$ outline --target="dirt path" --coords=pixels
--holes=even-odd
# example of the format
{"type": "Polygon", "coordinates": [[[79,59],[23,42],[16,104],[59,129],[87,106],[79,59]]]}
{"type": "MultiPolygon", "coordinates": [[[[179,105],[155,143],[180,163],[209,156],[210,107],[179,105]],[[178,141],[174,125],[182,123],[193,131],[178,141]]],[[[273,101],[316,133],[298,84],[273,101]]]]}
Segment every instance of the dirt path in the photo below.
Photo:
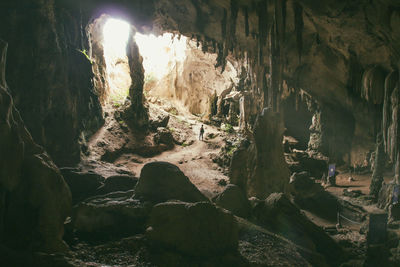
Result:
{"type": "MultiPolygon", "coordinates": [[[[228,135],[216,127],[204,124],[205,132],[203,141],[198,140],[199,131],[202,124],[197,117],[191,114],[180,111],[179,115],[169,114],[170,118],[167,127],[176,134],[183,136],[186,141],[181,145],[176,144],[172,149],[152,157],[144,157],[134,153],[123,153],[114,161],[110,162],[113,166],[126,169],[133,173],[135,176],[139,176],[142,168],[146,163],[157,161],[166,161],[178,166],[192,182],[207,196],[211,197],[223,190],[225,185],[229,182],[229,178],[223,173],[223,169],[213,162],[212,158],[219,153],[221,148],[224,144],[224,138],[228,135]]],[[[109,115],[103,128],[98,131],[90,141],[89,146],[91,153],[88,159],[99,162],[104,165],[100,159],[105,150],[105,146],[108,150],[113,149],[117,150],[122,148],[128,139],[132,140],[136,139],[130,133],[124,134],[119,124],[112,115],[109,115]]],[[[161,107],[151,104],[150,108],[159,112],[166,113],[161,107]]]]}

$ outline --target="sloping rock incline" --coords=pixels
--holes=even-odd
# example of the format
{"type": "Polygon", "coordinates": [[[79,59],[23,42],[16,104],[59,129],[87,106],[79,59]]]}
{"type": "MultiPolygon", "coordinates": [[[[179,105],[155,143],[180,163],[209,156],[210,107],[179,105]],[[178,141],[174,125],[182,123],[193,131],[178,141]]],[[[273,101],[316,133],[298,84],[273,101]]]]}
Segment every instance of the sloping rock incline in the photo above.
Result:
{"type": "Polygon", "coordinates": [[[152,162],[147,164],[143,167],[137,184],[135,190],[135,198],[140,198],[157,203],[164,202],[170,200],[178,200],[188,202],[195,202],[208,201],[208,199],[197,189],[177,166],[166,162],[152,162]]]}

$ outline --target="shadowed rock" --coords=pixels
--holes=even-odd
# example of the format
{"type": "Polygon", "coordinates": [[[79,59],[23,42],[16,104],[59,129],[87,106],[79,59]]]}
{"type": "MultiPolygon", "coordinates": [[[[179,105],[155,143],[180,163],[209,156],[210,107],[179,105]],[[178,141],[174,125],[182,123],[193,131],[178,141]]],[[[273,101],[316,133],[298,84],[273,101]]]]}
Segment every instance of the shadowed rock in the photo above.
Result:
{"type": "Polygon", "coordinates": [[[255,216],[260,224],[264,226],[268,229],[287,238],[297,244],[304,247],[322,254],[326,257],[327,262],[335,263],[339,263],[344,256],[343,252],[339,245],[319,227],[312,222],[305,216],[299,210],[283,193],[273,193],[264,201],[255,206],[254,212],[255,216]]]}
{"type": "Polygon", "coordinates": [[[233,215],[207,202],[194,203],[172,202],[157,204],[153,209],[150,216],[149,227],[146,234],[154,246],[164,246],[192,256],[196,256],[219,255],[228,252],[233,252],[237,251],[238,243],[238,228],[237,223],[233,215]]]}
{"type": "Polygon", "coordinates": [[[71,191],[72,195],[72,199],[74,204],[82,200],[95,195],[96,193],[96,189],[103,185],[105,179],[101,175],[91,172],[81,172],[75,169],[71,168],[62,168],[61,171],[71,191]]]}
{"type": "Polygon", "coordinates": [[[135,190],[135,198],[141,198],[157,203],[164,202],[168,200],[179,200],[187,202],[193,202],[208,201],[208,199],[197,189],[177,166],[166,162],[153,162],[147,164],[143,167],[137,184],[135,190]]]}
{"type": "Polygon", "coordinates": [[[96,191],[96,195],[106,194],[108,193],[120,191],[126,191],[133,190],[137,183],[138,179],[138,178],[130,176],[131,175],[118,175],[109,177],[104,181],[104,185],[100,186],[96,191]]]}
{"type": "Polygon", "coordinates": [[[237,185],[229,184],[222,193],[216,196],[213,200],[217,205],[230,211],[234,214],[238,216],[246,218],[250,216],[251,212],[251,208],[249,200],[246,197],[243,192],[237,185]]]}
{"type": "Polygon", "coordinates": [[[74,207],[73,216],[73,226],[81,236],[91,239],[105,239],[109,238],[129,235],[144,231],[147,217],[151,209],[151,204],[141,202],[136,199],[132,199],[133,191],[126,192],[121,192],[111,193],[107,195],[92,198],[85,201],[74,207]]]}
{"type": "Polygon", "coordinates": [[[32,138],[14,105],[5,80],[5,65],[7,44],[0,39],[0,244],[12,249],[36,251],[59,252],[68,249],[62,239],[65,218],[70,214],[71,204],[71,194],[69,189],[56,166],[42,147],[38,146],[32,138]]]}

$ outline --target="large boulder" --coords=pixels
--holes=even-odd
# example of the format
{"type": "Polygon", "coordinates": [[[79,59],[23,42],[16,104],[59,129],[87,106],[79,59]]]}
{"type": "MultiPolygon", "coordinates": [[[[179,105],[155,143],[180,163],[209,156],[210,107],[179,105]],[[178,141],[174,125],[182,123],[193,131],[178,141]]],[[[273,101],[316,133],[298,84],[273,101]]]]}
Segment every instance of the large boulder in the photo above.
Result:
{"type": "Polygon", "coordinates": [[[164,202],[168,200],[179,200],[187,202],[192,202],[209,201],[190,181],[178,167],[170,163],[164,162],[153,162],[147,164],[142,168],[139,180],[135,188],[135,198],[141,198],[157,203],[164,202]]]}
{"type": "Polygon", "coordinates": [[[300,211],[283,193],[273,193],[264,202],[260,202],[254,209],[254,213],[259,223],[271,231],[283,236],[297,244],[313,251],[315,251],[325,256],[328,262],[337,264],[343,259],[344,253],[337,243],[320,228],[312,222],[304,215],[300,211]]]}
{"type": "Polygon", "coordinates": [[[146,235],[155,247],[162,247],[175,250],[191,256],[203,256],[220,255],[229,252],[233,252],[237,251],[238,245],[238,228],[237,223],[233,215],[219,208],[208,202],[191,203],[175,202],[167,202],[155,205],[150,215],[149,226],[146,235]]]}
{"type": "Polygon", "coordinates": [[[317,179],[321,179],[322,176],[327,173],[328,169],[328,158],[324,156],[320,153],[317,153],[313,151],[305,151],[294,149],[292,153],[292,157],[293,157],[295,161],[299,162],[300,167],[299,167],[301,170],[309,172],[311,176],[316,178],[317,179]]]}
{"type": "Polygon", "coordinates": [[[144,231],[148,215],[151,209],[151,205],[132,198],[133,191],[129,191],[125,192],[118,192],[92,198],[80,203],[74,207],[72,219],[74,229],[76,229],[77,233],[85,238],[98,239],[102,239],[114,237],[126,236],[144,231]]]}
{"type": "Polygon", "coordinates": [[[61,168],[61,172],[72,193],[72,200],[74,204],[78,202],[87,198],[95,195],[98,188],[104,184],[105,178],[98,174],[93,172],[85,172],[72,168],[61,168]]]}
{"type": "Polygon", "coordinates": [[[5,64],[7,44],[0,39],[0,245],[11,249],[36,251],[55,252],[65,251],[67,247],[62,239],[66,217],[70,215],[71,203],[71,193],[59,170],[47,154],[44,149],[36,144],[27,130],[17,110],[14,105],[5,80],[5,64]]]}
{"type": "Polygon", "coordinates": [[[324,190],[322,186],[318,183],[315,182],[310,176],[308,172],[298,172],[300,173],[294,172],[290,178],[289,184],[290,192],[296,197],[294,198],[302,199],[312,197],[318,193],[324,190]]]}
{"type": "Polygon", "coordinates": [[[215,204],[230,211],[234,214],[240,217],[246,218],[251,215],[251,208],[249,200],[246,197],[242,189],[235,185],[229,184],[224,190],[223,192],[216,196],[213,200],[215,204]]]}
{"type": "Polygon", "coordinates": [[[96,195],[100,195],[119,191],[126,191],[133,190],[137,184],[138,178],[128,175],[114,175],[116,176],[111,176],[109,177],[105,180],[103,185],[96,189],[96,195]]]}

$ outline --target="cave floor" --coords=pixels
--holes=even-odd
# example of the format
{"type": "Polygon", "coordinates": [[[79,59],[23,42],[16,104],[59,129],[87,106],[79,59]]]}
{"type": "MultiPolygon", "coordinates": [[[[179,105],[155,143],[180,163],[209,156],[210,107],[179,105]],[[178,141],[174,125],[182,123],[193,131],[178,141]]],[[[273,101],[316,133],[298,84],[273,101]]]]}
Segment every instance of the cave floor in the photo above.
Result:
{"type": "MultiPolygon", "coordinates": [[[[138,177],[143,166],[149,162],[158,161],[166,161],[178,166],[196,187],[205,195],[210,198],[223,191],[229,180],[227,176],[228,169],[218,165],[214,160],[226,144],[227,139],[231,138],[235,134],[230,134],[212,125],[204,125],[205,129],[204,140],[198,140],[199,128],[203,124],[200,118],[191,114],[175,110],[168,112],[167,106],[149,103],[150,118],[155,118],[161,114],[169,116],[168,128],[177,142],[170,148],[158,150],[159,146],[153,142],[156,130],[148,132],[133,131],[121,117],[120,110],[111,108],[106,109],[106,124],[92,138],[88,144],[89,150],[87,157],[80,164],[81,169],[92,170],[106,178],[116,174],[126,173],[138,177]]],[[[78,265],[97,266],[104,264],[112,266],[152,266],[149,252],[142,234],[118,240],[101,243],[88,243],[77,240],[71,244],[72,252],[71,258],[76,259],[78,265]]],[[[239,245],[240,257],[244,257],[250,262],[256,262],[264,266],[272,257],[282,263],[286,260],[287,266],[305,266],[296,261],[299,252],[297,248],[289,247],[285,244],[271,243],[275,236],[261,228],[257,230],[249,222],[242,220],[243,226],[239,245]],[[281,251],[274,254],[271,250],[265,251],[258,247],[257,243],[270,244],[276,248],[281,245],[281,251]],[[281,252],[294,255],[293,261],[285,258],[281,252]]],[[[349,180],[350,173],[341,170],[337,180],[337,185],[324,189],[340,200],[342,199],[364,210],[365,214],[379,209],[365,198],[346,196],[344,190],[360,190],[363,197],[368,195],[371,174],[352,174],[353,180],[349,180]]],[[[359,230],[364,226],[364,222],[355,224],[342,221],[343,228],[330,233],[333,238],[349,250],[352,258],[356,259],[355,266],[362,261],[365,254],[366,236],[359,230]]],[[[336,221],[324,219],[309,211],[303,210],[304,214],[313,222],[327,231],[336,229],[336,221]]],[[[189,263],[191,259],[182,259],[183,262],[189,263]]],[[[168,256],[159,254],[160,259],[168,256]]],[[[389,177],[385,177],[385,182],[389,181],[389,177]]]]}
{"type": "Polygon", "coordinates": [[[172,134],[175,140],[180,141],[169,148],[157,153],[157,145],[153,142],[154,131],[145,133],[131,130],[120,118],[117,110],[109,106],[106,110],[106,124],[89,140],[89,156],[80,163],[81,169],[91,169],[101,174],[106,178],[115,174],[115,170],[133,174],[138,177],[143,166],[148,163],[156,161],[166,161],[178,166],[198,189],[209,198],[221,192],[229,181],[227,169],[220,166],[214,160],[220,152],[227,138],[234,136],[234,133],[228,133],[215,126],[207,124],[202,123],[201,118],[179,108],[179,114],[175,109],[168,113],[165,106],[149,103],[149,112],[151,117],[156,117],[161,114],[170,116],[167,128],[172,134]],[[205,126],[204,140],[199,140],[199,132],[202,124],[205,126]]]}

